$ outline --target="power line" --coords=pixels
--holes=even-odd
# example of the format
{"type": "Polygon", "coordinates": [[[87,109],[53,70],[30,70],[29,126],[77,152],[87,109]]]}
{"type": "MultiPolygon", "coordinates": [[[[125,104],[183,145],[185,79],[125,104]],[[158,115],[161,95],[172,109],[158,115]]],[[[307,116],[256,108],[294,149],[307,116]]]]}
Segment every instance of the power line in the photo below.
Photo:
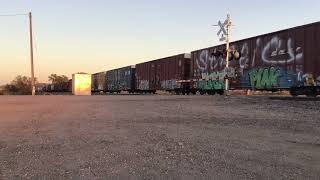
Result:
{"type": "Polygon", "coordinates": [[[6,17],[19,16],[26,16],[29,14],[0,14],[0,17],[6,17]]]}
{"type": "Polygon", "coordinates": [[[34,70],[34,63],[33,59],[34,61],[33,52],[33,40],[32,23],[32,13],[30,12],[27,14],[23,13],[22,15],[22,13],[10,14],[0,14],[0,17],[5,17],[22,16],[28,16],[29,18],[29,24],[30,40],[30,47],[31,63],[31,80],[32,92],[32,96],[36,95],[35,94],[36,89],[35,88],[34,70]]]}
{"type": "MultiPolygon", "coordinates": [[[[35,49],[36,59],[35,58],[36,62],[36,65],[39,67],[41,66],[38,64],[40,64],[39,57],[39,47],[37,39],[37,37],[34,32],[33,30],[33,36],[35,49]]],[[[41,72],[40,74],[40,68],[38,68],[37,69],[38,71],[37,72],[40,76],[41,72]]],[[[40,77],[38,77],[39,79],[37,80],[40,80],[40,77]]]]}

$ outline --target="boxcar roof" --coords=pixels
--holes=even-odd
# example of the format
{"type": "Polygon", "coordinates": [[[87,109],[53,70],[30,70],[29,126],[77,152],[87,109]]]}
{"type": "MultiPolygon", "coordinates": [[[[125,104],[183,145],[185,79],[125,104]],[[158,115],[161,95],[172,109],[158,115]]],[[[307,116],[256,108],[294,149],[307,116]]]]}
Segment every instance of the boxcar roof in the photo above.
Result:
{"type": "MultiPolygon", "coordinates": [[[[320,25],[320,21],[312,23],[311,23],[299,26],[297,26],[290,28],[277,31],[276,31],[269,33],[264,34],[251,37],[244,39],[239,40],[230,42],[231,44],[238,43],[244,41],[255,39],[261,37],[270,36],[288,31],[290,31],[302,28],[306,28],[311,26],[320,25]]],[[[191,53],[200,51],[212,48],[215,48],[216,47],[225,45],[225,43],[221,43],[223,44],[219,44],[214,46],[209,47],[196,50],[192,51],[191,53]]]]}

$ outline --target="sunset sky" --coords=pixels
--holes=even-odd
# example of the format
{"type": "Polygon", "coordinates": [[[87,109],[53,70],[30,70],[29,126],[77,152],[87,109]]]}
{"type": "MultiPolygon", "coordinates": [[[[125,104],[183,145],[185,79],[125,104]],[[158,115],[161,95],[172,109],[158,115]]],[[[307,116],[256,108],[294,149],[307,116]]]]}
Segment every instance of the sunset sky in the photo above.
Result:
{"type": "MultiPolygon", "coordinates": [[[[35,74],[41,82],[46,82],[49,74],[53,73],[66,75],[70,78],[72,73],[81,72],[94,73],[159,58],[187,52],[219,44],[216,34],[218,29],[210,25],[216,24],[218,20],[224,20],[227,13],[231,14],[232,21],[235,25],[232,30],[232,40],[237,40],[270,32],[313,22],[320,21],[319,11],[320,1],[316,0],[301,1],[277,0],[261,1],[257,0],[235,1],[199,0],[112,0],[0,0],[0,15],[33,12],[35,52],[35,74]]],[[[28,33],[28,16],[5,17],[0,16],[0,85],[10,82],[17,74],[30,76],[29,44],[28,33]]]]}

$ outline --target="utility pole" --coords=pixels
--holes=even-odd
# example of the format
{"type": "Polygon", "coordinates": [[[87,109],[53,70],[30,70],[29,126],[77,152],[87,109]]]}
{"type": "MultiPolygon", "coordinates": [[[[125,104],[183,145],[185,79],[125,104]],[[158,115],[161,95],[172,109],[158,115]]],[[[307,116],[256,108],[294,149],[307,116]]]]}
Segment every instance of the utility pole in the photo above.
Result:
{"type": "Polygon", "coordinates": [[[35,84],[34,69],[34,65],[33,50],[33,38],[32,23],[32,14],[33,13],[29,12],[29,18],[30,34],[30,50],[31,66],[31,84],[32,96],[35,96],[35,84]]]}
{"type": "MultiPolygon", "coordinates": [[[[226,69],[229,69],[229,61],[230,45],[230,35],[231,21],[229,13],[227,16],[227,22],[226,26],[227,30],[226,45],[226,53],[227,51],[226,58],[226,69]]],[[[229,81],[228,77],[226,77],[225,82],[225,87],[226,95],[230,94],[229,93],[229,81]]]]}

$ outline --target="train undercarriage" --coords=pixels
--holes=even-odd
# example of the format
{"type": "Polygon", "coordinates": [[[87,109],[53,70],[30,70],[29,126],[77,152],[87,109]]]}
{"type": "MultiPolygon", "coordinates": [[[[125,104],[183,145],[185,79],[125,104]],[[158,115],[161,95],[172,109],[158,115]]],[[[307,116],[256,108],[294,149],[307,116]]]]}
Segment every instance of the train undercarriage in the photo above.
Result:
{"type": "MultiPolygon", "coordinates": [[[[182,88],[177,88],[169,90],[163,90],[172,94],[181,95],[224,95],[226,90],[222,89],[206,89],[192,88],[188,85],[183,85],[182,88]]],[[[308,97],[317,97],[320,93],[320,86],[302,86],[300,87],[292,87],[288,89],[269,89],[268,91],[276,92],[278,91],[285,90],[289,90],[291,96],[295,97],[300,95],[304,95],[308,97]]],[[[119,94],[122,92],[126,92],[130,94],[156,94],[157,90],[141,90],[133,89],[131,90],[115,90],[99,91],[101,93],[119,94]]],[[[264,91],[262,90],[255,90],[258,91],[264,91]]],[[[98,91],[93,91],[93,92],[97,92],[98,91]]]]}
{"type": "Polygon", "coordinates": [[[315,97],[319,95],[320,95],[320,86],[303,86],[299,87],[291,87],[290,90],[290,94],[295,97],[301,95],[306,95],[308,97],[315,97]]]}

